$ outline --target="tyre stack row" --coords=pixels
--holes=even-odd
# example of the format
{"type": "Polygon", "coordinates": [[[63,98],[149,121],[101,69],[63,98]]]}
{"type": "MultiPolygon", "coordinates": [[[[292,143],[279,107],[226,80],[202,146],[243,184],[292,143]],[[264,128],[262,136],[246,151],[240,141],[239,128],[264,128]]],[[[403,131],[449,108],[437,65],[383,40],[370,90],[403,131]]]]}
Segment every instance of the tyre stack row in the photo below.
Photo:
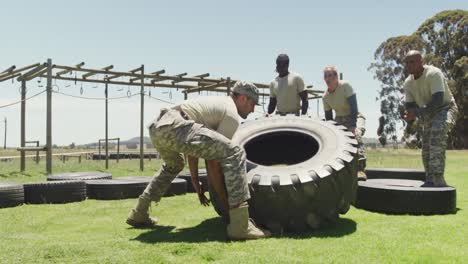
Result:
{"type": "MultiPolygon", "coordinates": [[[[112,179],[112,175],[108,173],[92,172],[77,172],[75,173],[65,173],[48,176],[47,182],[40,182],[20,184],[12,183],[0,183],[0,208],[12,207],[20,205],[24,203],[33,204],[65,203],[82,201],[87,198],[102,200],[112,200],[133,198],[137,198],[144,190],[153,177],[145,176],[131,176],[112,179]]],[[[181,195],[187,193],[187,181],[183,177],[174,179],[164,196],[168,196],[181,195]]]]}

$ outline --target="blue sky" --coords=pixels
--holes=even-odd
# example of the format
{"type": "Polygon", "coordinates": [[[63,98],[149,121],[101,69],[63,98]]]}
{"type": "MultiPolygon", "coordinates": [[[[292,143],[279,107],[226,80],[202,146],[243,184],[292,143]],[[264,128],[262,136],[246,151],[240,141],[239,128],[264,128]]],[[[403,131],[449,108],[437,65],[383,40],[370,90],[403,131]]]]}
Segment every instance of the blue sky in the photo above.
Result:
{"type": "MultiPolygon", "coordinates": [[[[375,101],[379,84],[367,69],[373,58],[374,51],[386,38],[413,33],[420,24],[440,11],[452,9],[468,9],[468,2],[451,0],[437,1],[330,1],[318,3],[311,1],[73,1],[3,1],[1,9],[2,36],[0,54],[0,71],[12,65],[19,67],[52,58],[54,63],[71,66],[84,60],[89,68],[97,68],[113,64],[115,70],[127,71],[144,64],[147,71],[165,69],[168,74],[187,72],[194,75],[209,72],[212,77],[227,77],[267,83],[274,78],[275,57],[280,53],[288,53],[291,59],[291,70],[300,73],[308,84],[312,84],[317,89],[326,89],[321,75],[323,67],[330,64],[336,65],[357,92],[359,108],[367,118],[367,137],[376,137],[377,121],[379,114],[379,104],[375,101]]],[[[75,99],[54,94],[53,138],[55,144],[88,143],[104,137],[104,102],[75,99]]],[[[110,101],[110,136],[125,139],[139,135],[139,98],[110,101]]],[[[45,96],[41,95],[27,102],[27,140],[40,140],[45,143],[45,96]]],[[[0,109],[0,118],[8,117],[8,146],[19,146],[20,108],[16,106],[0,109]]],[[[0,82],[0,106],[18,100],[18,82],[0,82]]],[[[145,122],[149,122],[165,104],[148,98],[145,109],[145,122]]],[[[83,83],[85,96],[103,97],[103,87],[83,83]]],[[[79,95],[80,83],[65,87],[66,83],[56,82],[61,90],[70,94],[79,95]]],[[[128,87],[111,87],[110,97],[126,94],[128,87]]],[[[168,89],[153,90],[152,95],[169,100],[168,89]]],[[[37,80],[28,84],[30,95],[43,89],[38,87],[37,80]]],[[[173,90],[171,102],[178,103],[183,97],[173,90]]],[[[316,116],[316,102],[311,102],[311,113],[316,116]]],[[[3,146],[3,123],[0,123],[0,141],[3,146]]],[[[323,115],[321,103],[319,115],[323,115]]]]}

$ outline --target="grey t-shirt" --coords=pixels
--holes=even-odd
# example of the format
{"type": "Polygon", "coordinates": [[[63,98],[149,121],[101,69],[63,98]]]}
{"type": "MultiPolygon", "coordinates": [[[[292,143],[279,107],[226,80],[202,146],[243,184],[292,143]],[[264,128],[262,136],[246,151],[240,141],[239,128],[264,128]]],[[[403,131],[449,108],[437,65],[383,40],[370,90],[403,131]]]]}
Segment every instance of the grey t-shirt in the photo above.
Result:
{"type": "Polygon", "coordinates": [[[287,76],[283,77],[276,77],[270,84],[270,97],[276,97],[277,101],[277,111],[282,112],[288,113],[297,112],[300,110],[300,104],[301,100],[299,94],[300,93],[305,90],[305,86],[303,78],[299,75],[295,73],[291,72],[287,76]]]}
{"type": "Polygon", "coordinates": [[[173,108],[180,108],[190,119],[209,128],[218,132],[231,140],[240,123],[240,117],[238,114],[236,106],[233,100],[230,96],[203,96],[187,100],[176,106],[173,108]]]}

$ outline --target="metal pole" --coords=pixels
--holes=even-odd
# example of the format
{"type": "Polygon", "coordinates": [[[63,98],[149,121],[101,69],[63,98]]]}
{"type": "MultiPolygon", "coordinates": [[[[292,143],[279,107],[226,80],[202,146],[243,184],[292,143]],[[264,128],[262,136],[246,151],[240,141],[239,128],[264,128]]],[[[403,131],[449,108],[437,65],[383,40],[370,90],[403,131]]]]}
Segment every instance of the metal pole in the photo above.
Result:
{"type": "Polygon", "coordinates": [[[47,129],[46,134],[46,169],[49,176],[52,172],[52,60],[48,58],[47,63],[47,119],[46,124],[47,129]]]}
{"type": "MultiPolygon", "coordinates": [[[[25,121],[26,101],[26,81],[23,80],[21,83],[21,133],[21,139],[20,143],[21,147],[25,147],[25,121]]],[[[21,151],[20,154],[20,171],[24,171],[25,169],[25,151],[21,151]]]]}
{"type": "Polygon", "coordinates": [[[227,79],[227,96],[229,96],[231,91],[231,79],[229,76],[227,79]]]}
{"type": "Polygon", "coordinates": [[[144,130],[143,132],[144,125],[143,127],[144,117],[144,65],[142,65],[141,68],[141,105],[140,124],[140,171],[143,171],[144,169],[144,164],[143,160],[144,156],[143,151],[143,141],[144,143],[143,134],[144,130]]]}
{"type": "Polygon", "coordinates": [[[317,117],[319,117],[319,100],[317,100],[317,117]]]}
{"type": "Polygon", "coordinates": [[[340,73],[340,80],[343,80],[343,73],[340,73]]]}
{"type": "Polygon", "coordinates": [[[117,138],[117,163],[119,163],[120,153],[120,138],[117,138]]]}
{"type": "MultiPolygon", "coordinates": [[[[106,157],[105,166],[107,170],[108,168],[109,159],[108,154],[108,84],[106,81],[105,86],[105,141],[105,148],[106,148],[105,152],[106,157]]],[[[106,77],[107,79],[107,74],[106,77]]]]}
{"type": "Polygon", "coordinates": [[[4,118],[5,126],[4,141],[4,149],[6,149],[7,132],[7,119],[6,117],[4,118]]]}
{"type": "MultiPolygon", "coordinates": [[[[36,164],[40,163],[39,162],[39,151],[36,151],[36,164]]],[[[39,147],[40,143],[39,145],[39,141],[36,141],[36,147],[39,147]]]]}

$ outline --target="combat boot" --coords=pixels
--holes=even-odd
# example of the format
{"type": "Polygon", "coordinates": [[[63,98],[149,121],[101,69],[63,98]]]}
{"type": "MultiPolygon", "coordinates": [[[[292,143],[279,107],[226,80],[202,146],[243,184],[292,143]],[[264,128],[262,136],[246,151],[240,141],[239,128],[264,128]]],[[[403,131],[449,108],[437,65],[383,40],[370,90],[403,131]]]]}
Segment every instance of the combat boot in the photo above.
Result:
{"type": "Polygon", "coordinates": [[[434,175],[434,179],[433,181],[434,187],[446,187],[448,186],[443,176],[444,175],[434,175]]]}
{"type": "Polygon", "coordinates": [[[248,206],[247,202],[245,202],[240,204],[237,208],[232,208],[229,212],[230,218],[230,222],[227,227],[227,235],[229,239],[234,240],[241,240],[256,239],[270,237],[272,233],[267,230],[263,230],[257,227],[249,217],[248,206]]]}
{"type": "Polygon", "coordinates": [[[365,172],[363,171],[358,171],[357,174],[358,181],[365,181],[367,180],[367,176],[365,172]]]}
{"type": "Polygon", "coordinates": [[[158,220],[157,218],[153,218],[149,216],[148,212],[151,202],[152,201],[144,197],[140,196],[137,202],[137,204],[135,208],[131,210],[126,221],[126,223],[132,226],[137,228],[146,227],[151,227],[157,224],[158,220]]]}
{"type": "Polygon", "coordinates": [[[358,171],[357,175],[358,181],[365,181],[367,180],[367,176],[364,170],[365,170],[366,166],[366,159],[364,158],[360,158],[358,161],[358,171]]]}

